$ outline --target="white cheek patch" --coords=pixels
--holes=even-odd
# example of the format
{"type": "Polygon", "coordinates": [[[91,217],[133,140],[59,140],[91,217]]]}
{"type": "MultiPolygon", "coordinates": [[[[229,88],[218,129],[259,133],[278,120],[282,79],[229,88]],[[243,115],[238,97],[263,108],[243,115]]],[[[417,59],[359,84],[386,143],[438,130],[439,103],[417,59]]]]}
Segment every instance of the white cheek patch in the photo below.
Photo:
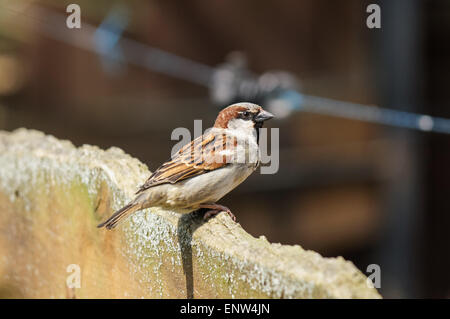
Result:
{"type": "Polygon", "coordinates": [[[228,128],[230,129],[243,130],[247,130],[245,131],[251,130],[254,128],[254,124],[253,121],[249,120],[237,119],[233,119],[228,122],[228,128]]]}

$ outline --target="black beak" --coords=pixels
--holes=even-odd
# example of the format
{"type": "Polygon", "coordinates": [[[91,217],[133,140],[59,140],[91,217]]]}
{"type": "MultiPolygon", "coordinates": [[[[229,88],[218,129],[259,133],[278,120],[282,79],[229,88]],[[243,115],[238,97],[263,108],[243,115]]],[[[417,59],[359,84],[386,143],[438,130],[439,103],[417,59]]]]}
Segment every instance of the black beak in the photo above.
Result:
{"type": "Polygon", "coordinates": [[[261,123],[274,117],[274,115],[269,112],[262,110],[260,113],[255,116],[254,121],[257,123],[261,123]]]}

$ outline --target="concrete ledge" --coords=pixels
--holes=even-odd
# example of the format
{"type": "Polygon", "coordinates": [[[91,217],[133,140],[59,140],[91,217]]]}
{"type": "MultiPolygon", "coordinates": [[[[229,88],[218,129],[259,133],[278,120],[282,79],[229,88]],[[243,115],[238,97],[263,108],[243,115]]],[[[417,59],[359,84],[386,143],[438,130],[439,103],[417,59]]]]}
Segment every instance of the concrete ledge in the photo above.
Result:
{"type": "Polygon", "coordinates": [[[138,213],[114,231],[98,230],[95,225],[131,199],[136,189],[149,175],[148,168],[116,147],[105,151],[93,146],[74,147],[70,142],[60,140],[36,131],[21,129],[11,133],[0,131],[0,297],[55,298],[300,298],[381,298],[376,289],[368,287],[365,276],[350,262],[340,258],[324,258],[312,251],[303,250],[300,246],[287,246],[269,243],[265,238],[254,238],[223,214],[203,223],[201,216],[183,215],[158,209],[147,210],[138,213]],[[66,283],[72,263],[81,268],[81,287],[68,289],[66,283]]]}

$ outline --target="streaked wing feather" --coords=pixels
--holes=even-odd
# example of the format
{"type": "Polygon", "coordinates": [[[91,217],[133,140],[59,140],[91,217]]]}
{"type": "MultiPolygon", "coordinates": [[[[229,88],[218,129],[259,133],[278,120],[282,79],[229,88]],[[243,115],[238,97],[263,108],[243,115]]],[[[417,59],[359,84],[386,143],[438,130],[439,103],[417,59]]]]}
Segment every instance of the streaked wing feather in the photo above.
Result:
{"type": "Polygon", "coordinates": [[[236,139],[222,134],[215,134],[212,133],[198,137],[190,143],[185,145],[176,153],[172,159],[166,162],[159,167],[139,189],[137,194],[151,187],[162,184],[171,183],[175,183],[204,173],[210,171],[224,167],[229,164],[229,156],[223,155],[222,160],[211,160],[210,156],[215,156],[218,151],[229,149],[237,144],[236,139]]]}

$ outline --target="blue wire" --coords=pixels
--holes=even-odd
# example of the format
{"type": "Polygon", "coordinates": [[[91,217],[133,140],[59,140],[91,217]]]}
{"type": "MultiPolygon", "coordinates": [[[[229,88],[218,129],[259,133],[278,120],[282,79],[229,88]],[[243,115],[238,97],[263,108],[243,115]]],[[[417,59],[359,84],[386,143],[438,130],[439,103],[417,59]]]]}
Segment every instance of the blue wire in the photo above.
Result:
{"type": "Polygon", "coordinates": [[[288,90],[281,93],[278,98],[286,101],[291,111],[303,111],[363,121],[424,131],[429,131],[450,134],[450,119],[439,117],[434,117],[427,115],[417,113],[402,111],[355,103],[339,101],[333,99],[303,94],[297,91],[292,90],[288,90]]]}
{"type": "MultiPolygon", "coordinates": [[[[40,31],[55,39],[95,52],[101,55],[111,56],[111,51],[118,50],[120,43],[126,54],[113,53],[112,58],[121,58],[125,62],[140,66],[149,70],[179,78],[211,88],[212,84],[212,78],[217,69],[165,51],[138,42],[131,39],[121,38],[125,26],[127,22],[124,14],[113,11],[105,20],[95,34],[96,44],[75,41],[54,25],[62,25],[65,20],[65,16],[45,10],[39,9],[47,17],[46,22],[26,14],[27,18],[33,18],[40,22],[40,31]]],[[[302,111],[327,115],[399,127],[450,134],[450,119],[409,112],[401,111],[362,104],[347,102],[321,97],[303,94],[294,90],[285,90],[278,95],[276,99],[282,99],[288,107],[290,112],[302,111]]],[[[84,23],[83,29],[93,29],[91,25],[84,23]]]]}
{"type": "Polygon", "coordinates": [[[95,32],[93,39],[93,46],[100,55],[103,67],[110,73],[115,73],[120,70],[120,62],[124,60],[124,56],[120,46],[118,44],[125,29],[128,23],[128,16],[126,8],[122,6],[115,6],[110,11],[106,18],[102,22],[95,32]]]}

